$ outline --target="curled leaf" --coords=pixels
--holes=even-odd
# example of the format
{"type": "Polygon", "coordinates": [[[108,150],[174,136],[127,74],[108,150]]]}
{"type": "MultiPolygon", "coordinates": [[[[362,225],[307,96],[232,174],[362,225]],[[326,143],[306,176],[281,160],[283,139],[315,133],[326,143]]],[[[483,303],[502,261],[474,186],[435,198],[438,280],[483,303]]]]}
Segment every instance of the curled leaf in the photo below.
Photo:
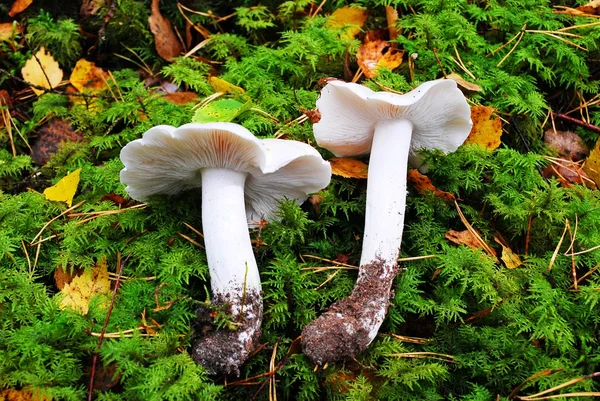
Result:
{"type": "Polygon", "coordinates": [[[366,179],[368,176],[368,165],[361,161],[355,159],[349,158],[333,158],[329,160],[332,170],[332,174],[344,177],[345,178],[353,178],[366,179]]]}

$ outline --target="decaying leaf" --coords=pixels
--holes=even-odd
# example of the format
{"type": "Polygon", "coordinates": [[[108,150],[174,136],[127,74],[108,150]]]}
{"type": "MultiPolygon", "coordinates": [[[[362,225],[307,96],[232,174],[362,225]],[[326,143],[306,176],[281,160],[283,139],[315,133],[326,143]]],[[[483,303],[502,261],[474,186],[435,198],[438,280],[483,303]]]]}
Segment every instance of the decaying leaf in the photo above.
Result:
{"type": "Polygon", "coordinates": [[[474,92],[481,92],[482,88],[480,86],[465,80],[458,74],[454,72],[453,72],[445,76],[449,79],[451,79],[456,82],[458,86],[469,91],[474,92]]]}
{"type": "Polygon", "coordinates": [[[597,188],[593,181],[584,170],[582,163],[564,159],[553,159],[542,171],[542,175],[547,178],[553,177],[565,187],[569,187],[573,184],[582,184],[592,188],[597,188]]]}
{"type": "Polygon", "coordinates": [[[233,95],[244,94],[245,90],[242,88],[232,84],[220,78],[213,76],[208,78],[209,83],[213,88],[217,92],[225,93],[233,95]]]}
{"type": "Polygon", "coordinates": [[[473,124],[471,131],[468,137],[465,141],[465,144],[477,144],[491,151],[499,147],[501,142],[500,140],[502,133],[502,123],[499,118],[491,119],[494,109],[488,106],[475,106],[471,108],[471,117],[473,124]]]}
{"type": "Polygon", "coordinates": [[[335,29],[344,29],[344,33],[342,36],[346,38],[353,38],[361,32],[361,28],[367,20],[368,15],[366,10],[348,6],[344,6],[344,7],[336,9],[327,20],[326,26],[335,29]]]}
{"type": "Polygon", "coordinates": [[[33,391],[29,389],[23,389],[19,390],[13,389],[8,389],[0,392],[0,401],[50,401],[53,399],[41,394],[39,390],[37,391],[33,391]]]}
{"type": "Polygon", "coordinates": [[[497,233],[494,238],[497,243],[501,245],[502,249],[501,258],[505,265],[509,269],[513,269],[518,267],[523,264],[519,256],[515,254],[501,236],[497,233]]]}
{"type": "Polygon", "coordinates": [[[11,8],[8,14],[10,16],[8,17],[13,17],[18,14],[22,12],[26,9],[32,4],[33,0],[15,0],[13,3],[11,8]]]}
{"type": "Polygon", "coordinates": [[[169,60],[177,56],[182,52],[183,48],[172,28],[170,21],[163,16],[160,12],[159,5],[160,0],[153,0],[151,8],[152,10],[151,15],[148,19],[150,29],[154,36],[156,52],[165,60],[169,60]]]}
{"type": "Polygon", "coordinates": [[[332,174],[340,176],[347,178],[353,178],[366,179],[368,176],[368,165],[361,161],[355,159],[349,158],[333,158],[329,160],[332,170],[332,174]]]}
{"type": "Polygon", "coordinates": [[[77,60],[77,62],[71,75],[70,80],[71,84],[80,92],[86,91],[97,92],[103,89],[106,85],[106,81],[109,75],[99,67],[95,66],[95,64],[84,59],[77,60]]]}
{"type": "Polygon", "coordinates": [[[359,48],[357,55],[357,61],[364,74],[368,78],[373,78],[377,76],[379,68],[384,68],[392,70],[401,65],[404,52],[400,50],[393,48],[390,43],[384,40],[380,39],[369,40],[365,39],[365,43],[359,48]]]}
{"type": "Polygon", "coordinates": [[[385,6],[386,17],[388,28],[389,36],[390,40],[395,40],[398,36],[398,30],[396,29],[396,25],[399,15],[397,9],[392,6],[385,6]]]}
{"type": "Polygon", "coordinates": [[[424,194],[429,191],[434,192],[435,197],[441,198],[445,200],[450,202],[456,200],[456,197],[452,194],[448,192],[437,189],[432,183],[430,179],[425,175],[421,173],[416,169],[410,169],[408,172],[408,180],[420,194],[424,194]]]}
{"type": "Polygon", "coordinates": [[[7,23],[0,23],[0,42],[9,40],[13,35],[15,33],[19,33],[23,32],[19,25],[15,22],[9,22],[7,23]]]}
{"type": "MultiPolygon", "coordinates": [[[[60,67],[51,54],[45,51],[44,47],[41,47],[34,57],[28,60],[27,61],[21,71],[24,79],[29,83],[49,89],[58,86],[62,80],[63,76],[63,72],[60,67]]],[[[45,91],[33,88],[31,89],[39,96],[45,91]]]]}
{"type": "Polygon", "coordinates": [[[106,259],[102,258],[92,269],[87,269],[80,275],[75,276],[69,283],[65,283],[61,293],[62,297],[60,305],[61,309],[69,308],[78,312],[84,315],[88,312],[89,304],[93,295],[106,294],[110,292],[110,283],[108,275],[106,259]]]}
{"type": "Polygon", "coordinates": [[[58,183],[53,186],[46,188],[43,193],[47,200],[65,202],[70,208],[77,189],[79,183],[80,177],[80,173],[81,169],[78,169],[73,172],[62,178],[58,183]]]}
{"type": "Polygon", "coordinates": [[[193,122],[201,123],[214,122],[229,122],[236,118],[239,115],[248,110],[252,107],[252,102],[250,101],[243,103],[233,99],[221,99],[212,102],[198,109],[192,119],[193,122]]]}
{"type": "Polygon", "coordinates": [[[587,174],[596,184],[596,186],[600,188],[600,143],[597,142],[595,147],[590,153],[589,157],[587,158],[585,163],[584,170],[587,174]]]}
{"type": "Polygon", "coordinates": [[[544,141],[551,147],[557,150],[559,155],[560,156],[573,161],[577,161],[582,160],[590,154],[589,148],[581,138],[576,134],[570,131],[556,131],[553,129],[548,129],[544,135],[544,141]]]}
{"type": "MultiPolygon", "coordinates": [[[[445,234],[445,238],[455,244],[460,245],[465,245],[471,248],[476,249],[485,249],[483,245],[473,234],[470,230],[458,231],[450,230],[445,234]]],[[[497,252],[492,248],[490,249],[495,257],[497,252]]]]}
{"type": "Polygon", "coordinates": [[[74,131],[70,124],[63,120],[59,119],[52,119],[37,130],[38,134],[38,139],[33,143],[31,156],[34,162],[39,165],[43,165],[47,163],[50,158],[57,152],[61,144],[65,142],[78,142],[83,140],[83,136],[79,133],[74,131]]]}
{"type": "Polygon", "coordinates": [[[594,0],[584,5],[580,6],[576,8],[577,10],[587,14],[596,15],[600,15],[600,0],[594,0]]]}
{"type": "Polygon", "coordinates": [[[80,14],[85,17],[96,15],[101,8],[106,4],[106,0],[84,0],[81,6],[80,10],[80,14]]]}
{"type": "Polygon", "coordinates": [[[164,98],[169,101],[175,104],[180,105],[188,103],[193,102],[199,98],[197,94],[193,92],[173,92],[165,95],[164,98]]]}

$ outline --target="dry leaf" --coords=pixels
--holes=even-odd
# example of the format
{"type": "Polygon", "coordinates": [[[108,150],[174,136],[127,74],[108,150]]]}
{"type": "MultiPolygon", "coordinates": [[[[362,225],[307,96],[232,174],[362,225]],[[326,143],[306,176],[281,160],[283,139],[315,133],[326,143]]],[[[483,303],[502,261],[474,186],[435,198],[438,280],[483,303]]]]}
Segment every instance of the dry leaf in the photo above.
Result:
{"type": "Polygon", "coordinates": [[[416,169],[410,169],[408,172],[408,181],[413,185],[417,192],[423,195],[428,191],[432,191],[436,197],[441,198],[447,201],[453,201],[457,198],[452,194],[448,192],[437,189],[432,183],[430,179],[426,176],[421,173],[416,169]]]}
{"type": "MultiPolygon", "coordinates": [[[[60,67],[51,54],[45,51],[44,47],[41,47],[34,57],[28,60],[27,61],[21,71],[24,79],[29,83],[49,89],[58,86],[62,80],[63,76],[63,72],[60,67]]],[[[33,88],[31,89],[39,96],[45,91],[33,88]]]]}
{"type": "Polygon", "coordinates": [[[513,252],[500,235],[498,232],[493,239],[502,246],[502,251],[501,258],[505,265],[509,269],[513,269],[518,267],[522,265],[522,262],[519,256],[513,252]]]}
{"type": "Polygon", "coordinates": [[[97,92],[105,88],[107,79],[109,75],[100,68],[94,65],[95,64],[84,59],[79,59],[76,64],[70,78],[71,83],[78,91],[82,92],[85,90],[93,92],[97,92]]]}
{"type": "Polygon", "coordinates": [[[173,92],[165,95],[164,98],[169,101],[175,104],[180,105],[188,103],[195,101],[198,97],[197,93],[191,92],[173,92]]]}
{"type": "Polygon", "coordinates": [[[385,6],[386,16],[387,23],[388,27],[389,36],[390,40],[395,40],[398,35],[398,31],[395,25],[399,17],[397,9],[392,6],[385,6]]]}
{"type": "Polygon", "coordinates": [[[106,4],[106,0],[84,0],[80,9],[80,14],[85,17],[96,15],[101,8],[106,4]]]}
{"type": "Polygon", "coordinates": [[[15,34],[21,33],[22,31],[21,27],[15,22],[10,22],[6,23],[0,23],[0,41],[6,41],[13,37],[13,30],[15,34]]]}
{"type": "Polygon", "coordinates": [[[452,72],[446,76],[446,78],[454,80],[459,86],[469,91],[474,92],[480,92],[483,90],[480,86],[473,83],[467,81],[462,78],[459,74],[452,72]]]}
{"type": "Polygon", "coordinates": [[[329,160],[332,170],[332,174],[340,176],[347,178],[357,178],[366,179],[368,176],[368,166],[363,162],[355,159],[347,158],[333,158],[329,160]]]}
{"type": "Polygon", "coordinates": [[[298,106],[298,110],[307,116],[309,120],[312,124],[315,124],[319,122],[321,118],[321,114],[318,109],[312,109],[310,110],[299,107],[298,106]]]}
{"type": "Polygon", "coordinates": [[[589,157],[587,158],[585,163],[584,170],[591,179],[595,182],[597,187],[600,187],[600,144],[598,141],[595,147],[590,153],[589,157]]]}
{"type": "Polygon", "coordinates": [[[600,0],[594,0],[582,6],[580,6],[576,8],[577,10],[587,14],[596,15],[600,15],[600,0]]]}
{"type": "Polygon", "coordinates": [[[0,401],[51,401],[52,398],[46,396],[41,394],[39,390],[31,391],[33,390],[25,389],[18,390],[12,389],[8,389],[0,392],[0,401]]]}
{"type": "Polygon", "coordinates": [[[54,276],[56,287],[60,290],[62,290],[66,284],[71,282],[75,277],[81,275],[85,270],[75,268],[71,269],[65,269],[60,265],[54,270],[54,276]]]}
{"type": "MultiPolygon", "coordinates": [[[[481,243],[470,230],[458,231],[450,230],[445,234],[445,238],[454,243],[458,245],[465,245],[471,248],[476,249],[485,249],[481,243]]],[[[497,252],[492,248],[490,248],[495,257],[497,252]]]]}
{"type": "Polygon", "coordinates": [[[230,94],[235,95],[242,93],[242,94],[246,93],[244,89],[228,82],[215,76],[212,76],[208,78],[209,83],[213,88],[217,92],[226,93],[230,94]]]}
{"type": "Polygon", "coordinates": [[[110,292],[110,283],[108,275],[106,259],[104,258],[93,267],[84,271],[81,275],[74,277],[70,283],[65,283],[61,293],[63,297],[60,304],[61,309],[69,308],[84,315],[88,313],[89,304],[92,296],[100,294],[106,294],[110,292]]]}
{"type": "Polygon", "coordinates": [[[585,185],[593,189],[596,188],[593,181],[584,170],[583,165],[569,160],[552,160],[542,171],[542,175],[547,178],[555,177],[564,187],[570,187],[572,183],[585,185]]]}
{"type": "Polygon", "coordinates": [[[468,137],[465,141],[465,144],[477,144],[491,151],[499,147],[501,142],[500,138],[502,134],[502,123],[499,118],[491,119],[494,110],[492,107],[484,106],[475,106],[471,108],[471,117],[473,124],[471,131],[468,137]]]}
{"type": "Polygon", "coordinates": [[[544,135],[544,141],[551,147],[557,150],[560,156],[575,161],[582,160],[589,155],[590,151],[588,147],[578,134],[568,131],[556,131],[553,129],[548,129],[544,135]]]}
{"type": "Polygon", "coordinates": [[[80,174],[81,168],[69,174],[61,179],[58,183],[53,186],[46,188],[43,193],[47,200],[55,201],[59,201],[66,202],[69,207],[71,207],[73,199],[77,189],[80,178],[80,174]]]}
{"type": "Polygon", "coordinates": [[[183,50],[182,46],[173,30],[170,21],[160,14],[159,5],[159,0],[153,0],[151,7],[152,11],[151,15],[148,19],[150,29],[154,36],[156,52],[164,59],[168,60],[179,55],[183,50]]]}
{"type": "Polygon", "coordinates": [[[78,142],[83,140],[83,136],[81,134],[74,131],[70,124],[60,119],[52,119],[37,130],[38,134],[38,139],[32,144],[32,154],[31,156],[34,162],[39,165],[43,165],[47,163],[50,158],[57,152],[61,144],[65,142],[78,142]]]}
{"type": "Polygon", "coordinates": [[[357,56],[357,61],[364,74],[368,78],[373,78],[377,76],[379,68],[384,68],[392,70],[401,65],[404,52],[394,48],[387,41],[379,39],[371,40],[365,40],[365,43],[360,47],[357,56]]]}
{"type": "Polygon", "coordinates": [[[13,17],[18,14],[22,12],[26,9],[32,4],[33,0],[15,0],[8,14],[10,16],[8,17],[13,17]]]}
{"type": "Polygon", "coordinates": [[[346,7],[339,8],[334,11],[328,19],[326,26],[335,29],[344,29],[344,33],[341,37],[348,38],[353,38],[361,32],[361,28],[367,20],[368,15],[366,11],[355,7],[345,6],[346,7]]]}

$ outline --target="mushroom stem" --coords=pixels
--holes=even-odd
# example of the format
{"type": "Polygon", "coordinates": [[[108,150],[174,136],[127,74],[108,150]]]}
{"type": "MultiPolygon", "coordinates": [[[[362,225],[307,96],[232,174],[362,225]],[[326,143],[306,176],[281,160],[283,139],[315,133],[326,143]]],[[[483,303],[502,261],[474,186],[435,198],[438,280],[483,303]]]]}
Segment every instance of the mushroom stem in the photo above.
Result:
{"type": "Polygon", "coordinates": [[[250,240],[245,212],[244,189],[247,173],[221,168],[207,168],[202,170],[202,223],[213,294],[212,304],[216,306],[229,306],[227,313],[231,314],[235,323],[240,326],[234,331],[223,328],[206,332],[194,343],[193,357],[212,373],[239,373],[238,368],[253,350],[259,337],[262,318],[262,307],[260,279],[250,240]]]}
{"type": "Polygon", "coordinates": [[[409,120],[385,120],[376,125],[372,145],[368,176],[365,224],[361,262],[358,280],[350,296],[333,304],[330,309],[304,329],[302,339],[304,352],[312,361],[320,364],[354,358],[359,353],[365,350],[375,337],[386,315],[393,281],[397,272],[397,262],[403,229],[406,197],[408,159],[413,127],[409,120]]]}

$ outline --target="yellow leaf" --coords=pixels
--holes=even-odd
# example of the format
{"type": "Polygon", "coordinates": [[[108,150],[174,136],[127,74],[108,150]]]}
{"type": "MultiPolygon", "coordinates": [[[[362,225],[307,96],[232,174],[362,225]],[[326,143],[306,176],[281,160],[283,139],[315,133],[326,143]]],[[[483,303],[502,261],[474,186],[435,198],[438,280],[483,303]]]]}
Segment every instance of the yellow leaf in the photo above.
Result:
{"type": "Polygon", "coordinates": [[[335,29],[340,29],[345,28],[345,32],[342,36],[345,38],[353,38],[360,32],[362,27],[367,19],[368,15],[366,11],[355,7],[345,6],[334,11],[328,19],[326,26],[335,29]]]}
{"type": "MultiPolygon", "coordinates": [[[[27,61],[21,71],[24,79],[28,82],[35,85],[50,89],[59,85],[63,77],[63,72],[60,67],[51,54],[45,51],[44,47],[41,47],[34,57],[28,60],[27,61]]],[[[39,96],[45,91],[33,88],[31,89],[39,96]]]]}
{"type": "Polygon", "coordinates": [[[224,80],[214,76],[210,76],[208,80],[213,89],[217,92],[227,93],[233,95],[240,94],[244,94],[245,90],[242,88],[232,84],[224,80]]]}
{"type": "Polygon", "coordinates": [[[80,173],[81,169],[78,169],[73,172],[62,178],[56,185],[46,188],[43,193],[47,200],[56,201],[65,201],[70,208],[77,189],[80,178],[80,173]]]}
{"type": "Polygon", "coordinates": [[[597,187],[600,188],[600,142],[597,142],[596,145],[586,160],[585,165],[583,169],[591,179],[595,182],[597,187]]]}
{"type": "Polygon", "coordinates": [[[65,283],[61,293],[63,297],[60,304],[61,309],[69,308],[84,315],[88,312],[90,300],[95,295],[106,294],[110,292],[110,283],[108,275],[106,259],[104,257],[98,264],[91,269],[87,269],[80,275],[73,278],[70,283],[65,283]]]}
{"type": "Polygon", "coordinates": [[[103,89],[106,85],[106,79],[109,75],[100,68],[95,66],[95,64],[84,59],[78,60],[72,73],[70,79],[71,84],[79,91],[81,92],[85,89],[93,92],[97,92],[103,89]]]}
{"type": "Polygon", "coordinates": [[[518,267],[522,265],[522,262],[519,256],[512,251],[507,245],[505,245],[501,239],[497,234],[494,239],[497,243],[501,245],[502,251],[501,258],[505,265],[509,269],[513,269],[518,267]]]}
{"type": "Polygon", "coordinates": [[[501,142],[500,138],[502,134],[502,123],[499,118],[491,119],[494,110],[492,107],[482,106],[471,107],[471,117],[473,124],[471,131],[468,137],[465,141],[465,144],[477,144],[491,151],[499,147],[501,142]]]}
{"type": "Polygon", "coordinates": [[[340,176],[347,178],[357,178],[366,179],[368,175],[368,166],[361,161],[349,158],[333,158],[329,160],[332,170],[332,174],[340,176]]]}
{"type": "Polygon", "coordinates": [[[13,37],[13,33],[18,34],[22,32],[22,30],[19,25],[15,22],[9,22],[5,23],[0,23],[0,41],[7,41],[11,38],[13,37]]]}
{"type": "Polygon", "coordinates": [[[367,78],[375,78],[378,73],[378,69],[382,67],[391,70],[397,68],[402,62],[404,51],[393,48],[389,42],[381,39],[377,39],[373,40],[367,41],[359,48],[357,55],[357,61],[363,72],[367,78]]]}

